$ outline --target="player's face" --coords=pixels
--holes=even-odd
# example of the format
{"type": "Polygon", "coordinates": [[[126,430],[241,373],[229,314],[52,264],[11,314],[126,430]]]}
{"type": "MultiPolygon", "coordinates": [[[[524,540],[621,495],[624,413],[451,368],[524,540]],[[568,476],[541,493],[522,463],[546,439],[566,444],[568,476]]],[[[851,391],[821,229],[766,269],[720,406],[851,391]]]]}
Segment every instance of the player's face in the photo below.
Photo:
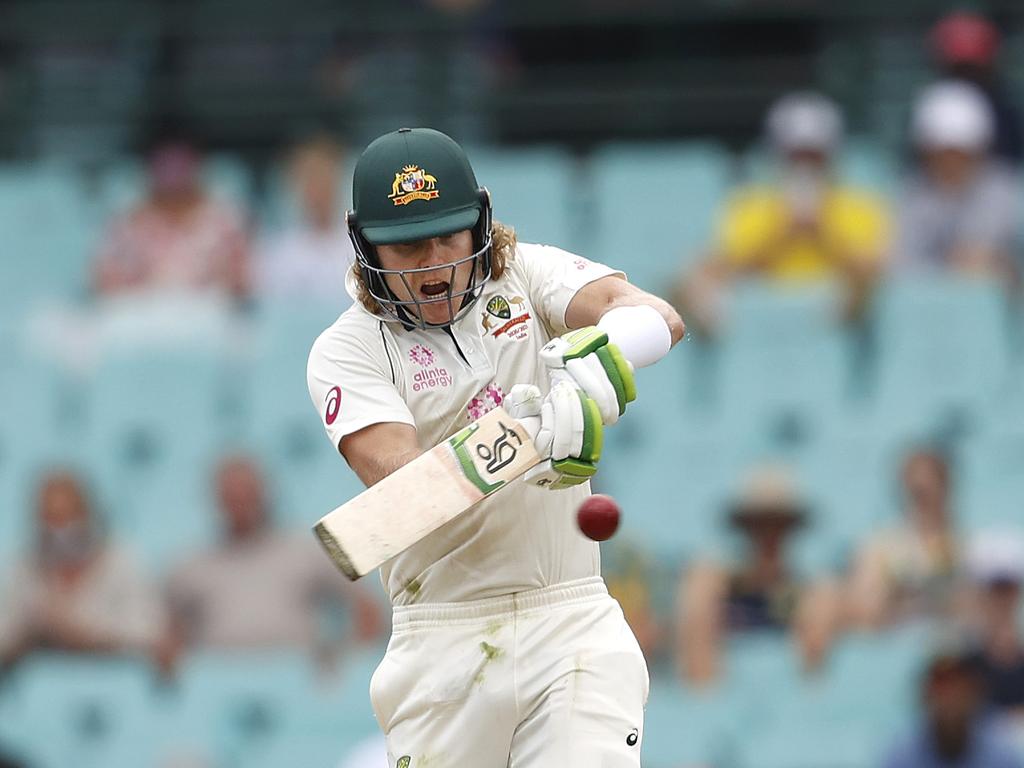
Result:
{"type": "MultiPolygon", "coordinates": [[[[420,319],[432,325],[442,325],[451,321],[448,298],[449,293],[464,291],[468,288],[476,260],[469,259],[473,252],[472,234],[468,229],[451,234],[408,243],[376,246],[377,254],[382,268],[388,270],[407,270],[429,268],[425,271],[407,274],[404,281],[400,275],[389,274],[385,276],[388,287],[400,301],[416,300],[419,304],[420,319]],[[452,263],[463,260],[453,268],[452,263]]],[[[462,297],[454,297],[452,302],[451,312],[459,311],[462,297]]],[[[416,305],[407,305],[408,311],[417,313],[416,305]]]]}

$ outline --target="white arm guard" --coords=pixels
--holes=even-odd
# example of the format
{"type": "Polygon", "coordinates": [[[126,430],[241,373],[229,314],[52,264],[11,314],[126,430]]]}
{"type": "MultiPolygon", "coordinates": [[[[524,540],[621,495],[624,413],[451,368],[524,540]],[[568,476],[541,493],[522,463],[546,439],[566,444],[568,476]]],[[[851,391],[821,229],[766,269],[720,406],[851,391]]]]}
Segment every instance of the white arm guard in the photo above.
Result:
{"type": "Polygon", "coordinates": [[[615,344],[634,368],[641,368],[655,363],[667,354],[671,347],[671,332],[668,325],[660,313],[654,308],[648,305],[616,307],[606,312],[597,323],[597,327],[607,335],[610,342],[615,344]]]}

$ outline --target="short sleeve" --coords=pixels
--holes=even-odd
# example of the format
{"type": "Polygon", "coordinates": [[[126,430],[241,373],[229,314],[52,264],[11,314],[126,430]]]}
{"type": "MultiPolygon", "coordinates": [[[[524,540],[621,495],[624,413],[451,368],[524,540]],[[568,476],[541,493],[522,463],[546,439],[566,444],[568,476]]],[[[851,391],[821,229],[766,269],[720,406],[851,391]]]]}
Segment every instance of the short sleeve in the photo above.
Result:
{"type": "Polygon", "coordinates": [[[382,334],[373,338],[339,322],[323,333],[313,345],[307,365],[307,381],[310,395],[332,444],[337,447],[345,436],[376,423],[397,422],[415,426],[415,420],[396,385],[395,374],[382,334]]]}
{"type": "Polygon", "coordinates": [[[625,276],[623,272],[552,246],[520,244],[516,259],[520,260],[526,276],[531,303],[541,314],[546,325],[557,335],[569,331],[565,321],[565,315],[569,304],[577,292],[586,285],[599,279],[611,275],[625,276]]]}

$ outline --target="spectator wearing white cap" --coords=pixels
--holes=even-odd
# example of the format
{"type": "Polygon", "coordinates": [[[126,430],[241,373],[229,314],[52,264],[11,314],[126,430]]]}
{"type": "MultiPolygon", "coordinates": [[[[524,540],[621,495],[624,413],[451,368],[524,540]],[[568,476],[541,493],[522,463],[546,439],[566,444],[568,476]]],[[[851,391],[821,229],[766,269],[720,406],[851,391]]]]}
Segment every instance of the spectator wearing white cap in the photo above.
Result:
{"type": "Polygon", "coordinates": [[[1000,35],[995,25],[982,15],[967,11],[954,11],[941,18],[930,31],[930,42],[936,65],[944,73],[944,77],[967,81],[977,86],[986,98],[994,118],[994,134],[992,149],[994,155],[1015,165],[1019,164],[1024,156],[1024,139],[1019,112],[999,75],[998,62],[1000,35]]]}
{"type": "Polygon", "coordinates": [[[991,156],[990,149],[994,133],[993,117],[988,102],[976,87],[961,81],[944,81],[925,88],[916,101],[912,115],[911,137],[919,162],[901,198],[896,259],[899,268],[912,271],[951,271],[1004,278],[1012,276],[1012,249],[1019,225],[1015,178],[1009,168],[991,156]]]}
{"type": "Polygon", "coordinates": [[[768,111],[764,131],[777,163],[778,174],[770,183],[745,186],[730,199],[722,212],[717,239],[706,262],[682,281],[679,295],[697,329],[711,330],[718,320],[715,296],[722,285],[743,277],[760,277],[792,284],[813,284],[825,280],[837,280],[845,286],[850,314],[856,314],[874,281],[888,247],[889,221],[884,201],[869,192],[845,185],[835,176],[834,161],[842,146],[844,120],[834,102],[820,94],[800,91],[782,97],[768,111]]]}
{"type": "Polygon", "coordinates": [[[979,664],[987,683],[988,700],[995,710],[1012,716],[1024,731],[1024,639],[1021,632],[1021,595],[1024,582],[1024,538],[1016,531],[988,531],[978,535],[967,547],[967,569],[977,595],[972,604],[976,609],[975,626],[979,650],[979,664]]]}

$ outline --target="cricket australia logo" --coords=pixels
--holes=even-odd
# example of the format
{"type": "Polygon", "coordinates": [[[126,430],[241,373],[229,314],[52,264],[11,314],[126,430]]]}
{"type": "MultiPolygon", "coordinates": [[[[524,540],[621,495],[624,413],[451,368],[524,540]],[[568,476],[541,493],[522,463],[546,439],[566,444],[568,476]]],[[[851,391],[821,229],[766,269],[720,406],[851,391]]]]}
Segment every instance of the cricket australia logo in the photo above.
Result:
{"type": "Polygon", "coordinates": [[[482,314],[482,326],[485,331],[491,333],[494,338],[504,335],[508,339],[520,341],[528,337],[528,327],[527,322],[531,317],[529,312],[525,310],[525,299],[518,295],[508,298],[499,294],[494,296],[488,301],[482,314]],[[516,312],[513,316],[513,307],[516,312]]]}
{"type": "Polygon", "coordinates": [[[415,200],[427,200],[439,198],[439,192],[436,188],[437,178],[416,165],[408,165],[403,167],[401,171],[395,173],[395,177],[392,185],[392,192],[389,196],[395,206],[405,205],[415,200]]]}
{"type": "Polygon", "coordinates": [[[412,391],[418,392],[430,389],[447,388],[453,383],[453,378],[444,367],[435,365],[436,359],[435,353],[429,348],[420,344],[415,344],[409,351],[409,359],[421,369],[412,374],[412,391]]]}

